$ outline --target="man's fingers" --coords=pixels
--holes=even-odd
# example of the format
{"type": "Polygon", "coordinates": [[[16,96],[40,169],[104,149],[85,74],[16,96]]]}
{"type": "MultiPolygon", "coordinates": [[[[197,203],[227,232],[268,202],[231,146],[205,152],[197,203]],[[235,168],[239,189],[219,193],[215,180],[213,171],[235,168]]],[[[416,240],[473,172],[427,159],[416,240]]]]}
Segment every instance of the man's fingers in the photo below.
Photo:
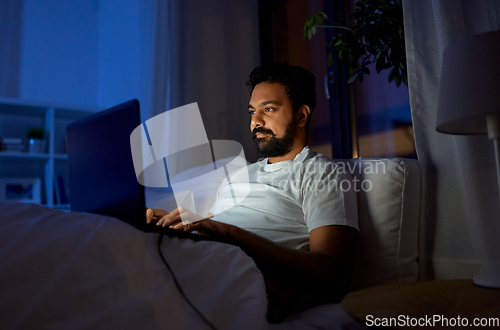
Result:
{"type": "MultiPolygon", "coordinates": [[[[183,207],[180,207],[160,218],[156,224],[157,226],[168,227],[175,229],[181,230],[185,230],[185,226],[188,224],[192,224],[202,219],[201,217],[183,207]]],[[[153,218],[154,220],[154,215],[153,218]]]]}
{"type": "Polygon", "coordinates": [[[177,208],[171,212],[170,211],[169,215],[174,216],[176,216],[180,214],[180,211],[182,211],[182,208],[179,207],[177,208]]]}
{"type": "Polygon", "coordinates": [[[160,219],[165,216],[169,214],[168,212],[162,209],[160,209],[146,208],[146,220],[148,224],[152,222],[160,219]]]}
{"type": "Polygon", "coordinates": [[[184,224],[182,222],[178,222],[180,223],[177,223],[173,225],[172,225],[168,227],[176,230],[179,230],[184,229],[184,224]]]}
{"type": "Polygon", "coordinates": [[[187,231],[187,230],[191,231],[196,230],[200,230],[204,228],[200,225],[200,222],[195,222],[197,223],[192,223],[187,225],[184,230],[187,231]]]}
{"type": "Polygon", "coordinates": [[[167,215],[158,220],[159,221],[155,224],[158,226],[163,226],[170,225],[171,223],[171,214],[167,215]]]}
{"type": "Polygon", "coordinates": [[[158,226],[168,227],[175,229],[185,229],[184,223],[193,223],[200,220],[201,217],[193,213],[187,209],[183,207],[179,207],[169,213],[163,210],[157,209],[146,209],[146,220],[148,224],[154,220],[158,220],[156,224],[158,226]]]}
{"type": "Polygon", "coordinates": [[[207,220],[209,219],[203,219],[201,220],[190,224],[189,230],[210,230],[210,225],[207,220]]]}
{"type": "Polygon", "coordinates": [[[146,220],[148,224],[151,222],[154,212],[154,210],[150,208],[146,210],[146,220]]]}
{"type": "Polygon", "coordinates": [[[159,226],[164,226],[162,227],[170,226],[182,220],[180,215],[172,216],[172,213],[169,214],[163,217],[158,221],[156,225],[159,226]]]}

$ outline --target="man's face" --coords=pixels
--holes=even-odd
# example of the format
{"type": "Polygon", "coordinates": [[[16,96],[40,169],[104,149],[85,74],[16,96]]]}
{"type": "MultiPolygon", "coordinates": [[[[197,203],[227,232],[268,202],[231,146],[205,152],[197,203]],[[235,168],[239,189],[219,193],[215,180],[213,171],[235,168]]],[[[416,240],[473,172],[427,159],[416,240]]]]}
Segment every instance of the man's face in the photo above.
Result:
{"type": "Polygon", "coordinates": [[[277,157],[284,156],[292,150],[295,141],[295,137],[297,129],[297,120],[293,113],[293,106],[291,101],[287,95],[284,86],[279,83],[267,83],[263,82],[254,87],[249,104],[249,112],[252,118],[250,127],[257,150],[263,157],[277,157]]]}

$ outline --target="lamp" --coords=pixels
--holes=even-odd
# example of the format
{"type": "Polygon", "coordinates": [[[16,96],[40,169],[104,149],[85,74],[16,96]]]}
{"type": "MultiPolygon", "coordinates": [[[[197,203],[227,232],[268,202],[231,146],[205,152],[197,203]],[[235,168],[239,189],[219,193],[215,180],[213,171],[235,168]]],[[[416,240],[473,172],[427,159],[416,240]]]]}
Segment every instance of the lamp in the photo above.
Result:
{"type": "MultiPolygon", "coordinates": [[[[498,186],[500,190],[500,154],[499,150],[500,128],[500,31],[494,31],[467,37],[452,44],[446,48],[443,54],[442,69],[436,126],[436,130],[443,133],[464,135],[475,134],[487,134],[494,145],[498,186]]],[[[498,267],[489,270],[485,269],[483,261],[483,267],[485,274],[474,276],[474,284],[482,286],[500,288],[500,273],[498,267]]],[[[491,220],[492,221],[500,221],[500,215],[491,220]]],[[[500,260],[495,260],[498,264],[500,260]]]]}

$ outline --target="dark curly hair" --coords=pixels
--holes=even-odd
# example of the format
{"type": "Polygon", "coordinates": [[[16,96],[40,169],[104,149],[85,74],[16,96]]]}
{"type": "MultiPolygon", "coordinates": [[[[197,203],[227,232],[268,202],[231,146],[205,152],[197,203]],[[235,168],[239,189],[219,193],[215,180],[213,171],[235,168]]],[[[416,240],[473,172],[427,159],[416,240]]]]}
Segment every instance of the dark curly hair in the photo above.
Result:
{"type": "Polygon", "coordinates": [[[246,84],[251,87],[250,95],[252,93],[256,85],[263,82],[270,83],[278,82],[283,85],[288,97],[292,102],[294,115],[303,104],[307,105],[310,109],[310,114],[308,117],[305,128],[308,133],[312,114],[316,104],[315,77],[311,72],[301,67],[289,65],[287,62],[279,63],[273,62],[256,67],[250,74],[249,79],[246,84]]]}

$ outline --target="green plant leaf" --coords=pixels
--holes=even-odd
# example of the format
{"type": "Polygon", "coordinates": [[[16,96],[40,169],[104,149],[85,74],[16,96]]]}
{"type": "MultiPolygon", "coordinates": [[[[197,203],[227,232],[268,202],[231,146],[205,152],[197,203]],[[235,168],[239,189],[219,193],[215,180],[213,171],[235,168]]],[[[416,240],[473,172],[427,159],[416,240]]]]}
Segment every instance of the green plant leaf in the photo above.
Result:
{"type": "Polygon", "coordinates": [[[363,82],[363,80],[364,76],[362,72],[360,72],[358,76],[359,81],[362,82],[363,82]]]}
{"type": "Polygon", "coordinates": [[[402,70],[402,80],[404,84],[408,86],[408,77],[407,72],[406,70],[402,70]]]}
{"type": "MultiPolygon", "coordinates": [[[[327,45],[330,49],[336,51],[339,64],[343,64],[351,82],[357,80],[362,81],[364,74],[368,74],[366,66],[371,58],[378,74],[385,69],[391,69],[390,76],[390,82],[394,81],[397,85],[407,82],[406,63],[402,0],[357,0],[354,5],[354,13],[349,16],[340,15],[339,20],[330,20],[324,12],[317,12],[307,19],[304,26],[304,35],[310,38],[315,34],[317,28],[332,28],[336,30],[332,39],[327,45]]],[[[333,55],[329,54],[328,62],[331,66],[333,55]]]]}
{"type": "Polygon", "coordinates": [[[376,63],[376,69],[377,73],[379,73],[384,69],[385,65],[385,57],[383,56],[379,58],[376,63]]]}
{"type": "Polygon", "coordinates": [[[306,23],[304,26],[303,33],[303,37],[304,39],[308,38],[308,36],[309,26],[307,22],[306,23]]]}
{"type": "Polygon", "coordinates": [[[32,127],[27,131],[28,137],[28,138],[39,139],[43,139],[45,135],[45,131],[43,127],[32,127]]]}
{"type": "Polygon", "coordinates": [[[395,76],[395,83],[397,87],[399,87],[401,83],[401,74],[400,76],[399,74],[395,76]]]}
{"type": "Polygon", "coordinates": [[[344,42],[343,40],[339,38],[335,43],[334,45],[333,43],[333,47],[340,47],[344,42]]]}
{"type": "Polygon", "coordinates": [[[321,20],[326,19],[329,17],[323,12],[319,11],[314,14],[311,16],[315,17],[315,20],[319,23],[321,20]]]}
{"type": "Polygon", "coordinates": [[[355,81],[356,81],[356,80],[358,76],[359,72],[358,73],[354,73],[348,80],[347,83],[351,83],[355,81]]]}
{"type": "Polygon", "coordinates": [[[396,72],[396,68],[393,68],[389,74],[388,79],[389,82],[392,82],[394,80],[397,73],[396,72]]]}

